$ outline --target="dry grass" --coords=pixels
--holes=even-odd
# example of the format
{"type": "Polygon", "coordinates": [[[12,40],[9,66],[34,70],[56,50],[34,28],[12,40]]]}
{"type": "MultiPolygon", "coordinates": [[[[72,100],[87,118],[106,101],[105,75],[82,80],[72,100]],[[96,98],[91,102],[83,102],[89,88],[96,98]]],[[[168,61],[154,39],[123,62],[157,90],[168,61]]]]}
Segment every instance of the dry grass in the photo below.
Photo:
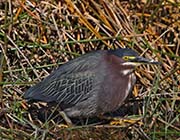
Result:
{"type": "Polygon", "coordinates": [[[129,1],[107,0],[101,0],[97,1],[89,0],[82,0],[70,1],[72,0],[58,1],[51,0],[45,1],[27,1],[18,0],[16,1],[5,1],[0,4],[0,46],[1,50],[0,57],[0,135],[2,139],[93,139],[108,139],[112,140],[123,139],[130,140],[149,139],[176,139],[180,138],[180,13],[180,3],[178,0],[160,1],[148,0],[150,1],[143,0],[139,1],[133,0],[129,1]],[[49,74],[55,67],[80,55],[93,50],[102,49],[117,48],[124,47],[132,48],[147,58],[152,58],[161,62],[162,67],[152,66],[143,66],[137,69],[136,73],[138,80],[133,92],[136,97],[134,101],[142,103],[135,115],[126,115],[126,117],[142,118],[140,123],[123,123],[123,125],[113,126],[107,123],[103,125],[91,125],[77,126],[70,128],[63,128],[52,122],[41,123],[37,118],[32,118],[27,109],[27,105],[22,98],[22,96],[29,86],[39,81],[49,74]]]}

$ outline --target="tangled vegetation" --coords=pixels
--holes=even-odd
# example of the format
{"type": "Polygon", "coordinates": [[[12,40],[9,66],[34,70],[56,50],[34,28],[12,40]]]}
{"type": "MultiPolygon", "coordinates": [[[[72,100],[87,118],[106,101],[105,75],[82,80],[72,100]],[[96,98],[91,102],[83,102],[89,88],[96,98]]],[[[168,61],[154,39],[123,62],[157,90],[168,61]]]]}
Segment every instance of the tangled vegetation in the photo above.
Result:
{"type": "Polygon", "coordinates": [[[180,2],[177,0],[142,0],[138,1],[134,0],[126,1],[128,0],[100,0],[96,1],[90,0],[66,0],[62,1],[54,0],[25,0],[7,1],[3,0],[0,4],[0,97],[0,139],[44,139],[91,140],[107,139],[112,140],[122,139],[129,140],[153,140],[176,139],[180,138],[180,2]],[[104,49],[124,48],[125,47],[132,48],[144,57],[153,59],[162,63],[162,66],[141,66],[136,69],[137,82],[133,90],[134,97],[127,100],[124,106],[129,106],[128,109],[123,111],[122,119],[119,124],[99,120],[94,123],[79,125],[67,128],[61,123],[57,123],[56,120],[43,121],[39,119],[36,112],[29,112],[29,106],[23,98],[23,93],[32,85],[46,77],[49,73],[62,64],[76,57],[93,50],[104,49]],[[132,107],[137,105],[136,112],[132,107]]]}

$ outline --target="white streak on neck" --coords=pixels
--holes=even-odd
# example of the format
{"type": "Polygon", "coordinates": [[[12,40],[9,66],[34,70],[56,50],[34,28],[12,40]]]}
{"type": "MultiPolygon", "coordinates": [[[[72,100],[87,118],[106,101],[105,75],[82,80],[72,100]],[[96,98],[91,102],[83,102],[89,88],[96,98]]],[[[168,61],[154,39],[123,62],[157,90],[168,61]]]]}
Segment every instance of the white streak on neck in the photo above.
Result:
{"type": "Polygon", "coordinates": [[[121,73],[125,76],[133,72],[133,69],[126,69],[121,72],[121,73]]]}
{"type": "Polygon", "coordinates": [[[125,62],[121,64],[124,66],[139,66],[140,64],[141,63],[129,62],[125,62]]]}

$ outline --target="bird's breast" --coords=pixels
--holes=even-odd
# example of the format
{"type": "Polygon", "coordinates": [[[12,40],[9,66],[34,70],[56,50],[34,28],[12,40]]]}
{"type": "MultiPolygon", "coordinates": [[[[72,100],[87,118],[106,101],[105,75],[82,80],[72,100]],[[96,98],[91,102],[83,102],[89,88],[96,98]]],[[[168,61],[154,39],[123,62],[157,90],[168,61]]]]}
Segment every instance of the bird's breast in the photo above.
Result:
{"type": "Polygon", "coordinates": [[[100,89],[98,96],[100,97],[97,99],[101,100],[97,103],[99,103],[99,107],[105,112],[108,112],[113,111],[119,108],[123,103],[131,91],[133,86],[135,82],[135,76],[133,72],[133,68],[131,67],[122,67],[121,63],[119,63],[118,59],[113,57],[110,58],[112,59],[107,59],[106,63],[104,64],[105,68],[104,68],[105,70],[103,75],[103,79],[101,85],[101,91],[100,89]]]}
{"type": "Polygon", "coordinates": [[[119,83],[117,87],[116,88],[116,92],[114,92],[114,94],[112,102],[114,102],[114,107],[115,109],[115,110],[119,108],[124,102],[130,93],[131,93],[133,86],[135,82],[135,80],[134,82],[135,77],[133,73],[132,73],[128,75],[127,75],[123,78],[119,78],[118,81],[119,79],[118,83],[119,83]],[[117,101],[115,102],[113,101],[117,101]]]}
{"type": "Polygon", "coordinates": [[[114,111],[120,107],[123,103],[131,91],[133,86],[135,82],[135,77],[133,73],[130,74],[125,76],[119,75],[119,73],[109,75],[105,80],[103,85],[103,89],[100,94],[102,96],[99,99],[103,100],[99,103],[102,103],[101,106],[103,108],[104,112],[107,112],[114,111]]]}

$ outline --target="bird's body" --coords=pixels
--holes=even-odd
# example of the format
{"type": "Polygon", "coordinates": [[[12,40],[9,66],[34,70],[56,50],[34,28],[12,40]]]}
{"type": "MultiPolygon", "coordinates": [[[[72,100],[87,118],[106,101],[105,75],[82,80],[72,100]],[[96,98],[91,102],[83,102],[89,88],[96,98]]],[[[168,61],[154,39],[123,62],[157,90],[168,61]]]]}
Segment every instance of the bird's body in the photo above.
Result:
{"type": "Polygon", "coordinates": [[[25,93],[24,98],[28,100],[38,101],[51,102],[58,104],[63,111],[70,117],[89,117],[104,113],[113,111],[119,108],[127,97],[131,90],[136,80],[135,76],[133,72],[135,66],[126,64],[123,62],[128,62],[124,59],[121,58],[127,55],[125,54],[129,51],[129,53],[136,57],[137,53],[129,49],[117,49],[116,51],[101,50],[86,54],[82,56],[70,61],[63,65],[53,72],[41,82],[36,85],[32,87],[25,93]]]}

